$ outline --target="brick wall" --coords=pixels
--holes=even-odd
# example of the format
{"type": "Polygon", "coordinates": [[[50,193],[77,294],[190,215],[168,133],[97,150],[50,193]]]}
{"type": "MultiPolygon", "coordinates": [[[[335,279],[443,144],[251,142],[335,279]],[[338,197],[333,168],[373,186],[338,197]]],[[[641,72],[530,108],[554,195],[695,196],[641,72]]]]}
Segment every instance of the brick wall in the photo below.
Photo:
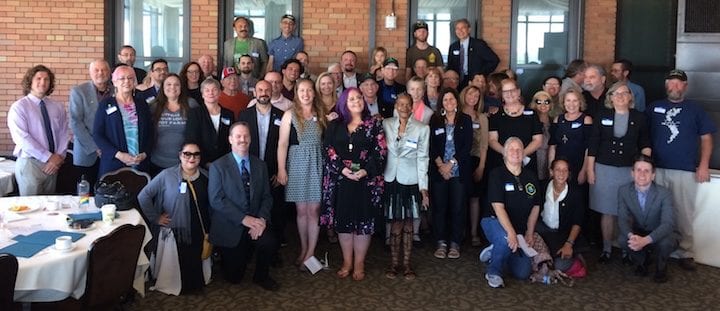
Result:
{"type": "Polygon", "coordinates": [[[0,68],[0,154],[9,154],[14,147],[6,124],[7,112],[11,104],[22,96],[21,81],[28,68],[38,64],[46,64],[56,75],[56,87],[52,97],[67,104],[69,93],[69,89],[80,81],[89,79],[87,66],[92,59],[103,56],[103,0],[59,0],[50,2],[31,0],[5,0],[0,7],[0,68]]]}
{"type": "MultiPolygon", "coordinates": [[[[20,80],[28,68],[41,63],[50,67],[56,74],[57,82],[54,99],[67,103],[70,87],[88,79],[87,65],[92,59],[103,56],[103,0],[57,0],[50,5],[45,1],[4,0],[0,8],[0,92],[0,154],[9,154],[13,147],[6,124],[7,110],[14,101],[21,97],[20,80]]],[[[347,2],[320,0],[303,0],[303,32],[313,72],[318,73],[325,70],[330,63],[339,61],[341,52],[348,49],[355,51],[359,55],[358,71],[366,71],[368,67],[370,14],[376,14],[376,46],[383,46],[404,65],[407,45],[408,21],[408,0],[396,0],[395,5],[398,27],[392,31],[384,28],[384,17],[390,13],[391,1],[377,1],[377,11],[370,13],[370,0],[347,2]]],[[[608,66],[614,58],[616,0],[594,0],[586,2],[584,37],[584,58],[591,62],[608,66]]],[[[508,68],[510,42],[511,0],[482,0],[482,36],[501,58],[499,68],[508,68]]],[[[196,59],[203,54],[217,55],[217,23],[218,19],[217,2],[212,0],[191,0],[191,58],[196,59]]]]}

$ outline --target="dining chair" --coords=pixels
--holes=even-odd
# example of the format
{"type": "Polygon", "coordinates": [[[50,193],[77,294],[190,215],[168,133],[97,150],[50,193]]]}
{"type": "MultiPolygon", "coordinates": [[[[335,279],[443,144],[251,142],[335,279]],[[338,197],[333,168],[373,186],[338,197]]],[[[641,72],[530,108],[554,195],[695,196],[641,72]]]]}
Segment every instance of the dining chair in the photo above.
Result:
{"type": "Polygon", "coordinates": [[[11,254],[4,253],[0,255],[0,310],[12,310],[17,309],[18,305],[14,303],[14,296],[15,284],[18,271],[18,262],[16,257],[11,254]]]}

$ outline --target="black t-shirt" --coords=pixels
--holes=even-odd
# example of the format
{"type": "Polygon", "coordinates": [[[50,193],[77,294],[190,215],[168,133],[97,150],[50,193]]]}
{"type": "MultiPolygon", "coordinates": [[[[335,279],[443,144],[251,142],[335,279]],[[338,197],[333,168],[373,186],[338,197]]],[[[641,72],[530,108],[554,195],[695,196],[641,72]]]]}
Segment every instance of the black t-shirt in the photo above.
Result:
{"type": "MultiPolygon", "coordinates": [[[[527,169],[523,169],[519,176],[515,176],[503,165],[492,170],[489,176],[488,185],[488,198],[490,203],[503,203],[506,211],[517,234],[524,234],[527,229],[527,221],[533,207],[541,204],[541,194],[539,192],[537,178],[534,173],[527,169]]],[[[487,210],[486,216],[496,216],[494,210],[491,205],[487,210]]]]}
{"type": "MultiPolygon", "coordinates": [[[[516,117],[512,117],[506,114],[503,109],[489,118],[489,131],[497,131],[498,135],[498,141],[502,146],[509,137],[518,137],[523,143],[526,148],[532,141],[533,135],[543,134],[543,126],[535,112],[529,109],[525,109],[522,115],[516,117]]],[[[486,167],[491,168],[499,167],[503,165],[502,155],[490,148],[488,151],[488,157],[486,167]]],[[[530,155],[531,161],[528,165],[531,169],[537,167],[535,163],[536,154],[534,153],[530,155]]]]}

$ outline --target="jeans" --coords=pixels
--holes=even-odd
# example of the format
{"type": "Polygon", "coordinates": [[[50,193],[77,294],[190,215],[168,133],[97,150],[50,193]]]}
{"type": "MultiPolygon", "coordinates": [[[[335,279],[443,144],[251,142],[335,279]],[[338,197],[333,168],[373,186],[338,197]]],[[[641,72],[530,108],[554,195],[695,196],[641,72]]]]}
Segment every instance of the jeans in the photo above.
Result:
{"type": "Polygon", "coordinates": [[[486,237],[493,246],[491,258],[487,268],[487,274],[502,276],[506,264],[509,268],[511,273],[515,278],[523,280],[528,279],[532,271],[532,259],[526,256],[519,247],[514,254],[508,246],[507,239],[507,233],[499,222],[496,217],[486,217],[481,220],[481,225],[486,237]]]}

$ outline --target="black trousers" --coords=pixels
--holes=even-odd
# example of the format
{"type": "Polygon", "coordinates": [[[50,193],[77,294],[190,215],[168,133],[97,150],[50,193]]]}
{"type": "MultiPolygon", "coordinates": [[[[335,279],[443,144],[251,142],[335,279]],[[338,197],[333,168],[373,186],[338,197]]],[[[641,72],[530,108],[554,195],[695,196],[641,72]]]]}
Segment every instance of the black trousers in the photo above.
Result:
{"type": "MultiPolygon", "coordinates": [[[[627,239],[624,239],[624,243],[623,247],[627,250],[633,263],[636,265],[646,265],[647,261],[647,257],[651,254],[655,256],[656,264],[656,271],[665,271],[667,266],[667,262],[670,255],[677,247],[677,240],[671,236],[670,237],[666,237],[657,241],[653,241],[653,243],[648,245],[639,251],[633,251],[627,247],[627,239]]],[[[632,233],[642,236],[648,235],[651,231],[639,230],[635,229],[632,233]]]]}
{"type": "Polygon", "coordinates": [[[433,202],[432,211],[433,227],[437,241],[444,241],[454,243],[461,244],[465,233],[466,215],[466,185],[461,182],[459,177],[454,177],[449,180],[433,181],[431,189],[433,202]]]}
{"type": "Polygon", "coordinates": [[[278,250],[278,243],[273,232],[272,227],[268,227],[257,240],[252,240],[249,234],[246,231],[243,236],[236,246],[231,248],[223,247],[219,247],[219,251],[222,256],[222,268],[225,279],[231,283],[239,283],[243,277],[248,263],[253,253],[253,249],[256,256],[256,266],[253,281],[265,281],[269,276],[269,269],[272,256],[278,250]]]}

